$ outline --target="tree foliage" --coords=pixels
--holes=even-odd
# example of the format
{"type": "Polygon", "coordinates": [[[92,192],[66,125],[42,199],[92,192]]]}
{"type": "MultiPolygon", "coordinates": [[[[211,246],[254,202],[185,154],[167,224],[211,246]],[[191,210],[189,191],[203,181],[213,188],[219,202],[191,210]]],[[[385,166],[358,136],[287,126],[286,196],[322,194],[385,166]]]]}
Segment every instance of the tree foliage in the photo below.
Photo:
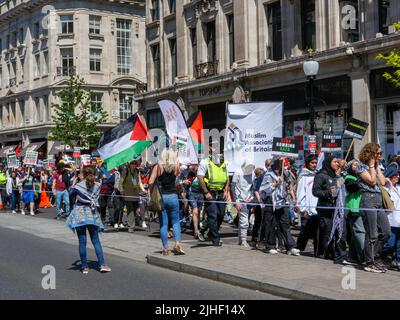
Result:
{"type": "MultiPolygon", "coordinates": [[[[388,72],[384,73],[383,77],[388,81],[394,85],[395,87],[400,88],[400,51],[396,49],[393,49],[388,55],[380,54],[377,55],[377,59],[381,60],[385,60],[387,65],[391,66],[394,70],[393,74],[388,72]]],[[[396,31],[400,31],[400,22],[398,22],[393,25],[396,31]]]]}
{"type": "Polygon", "coordinates": [[[83,79],[71,74],[66,85],[57,95],[60,100],[60,104],[52,104],[51,107],[54,111],[53,120],[55,126],[51,130],[49,140],[54,141],[59,141],[72,146],[92,146],[96,145],[100,136],[98,125],[105,122],[107,118],[107,112],[104,111],[102,106],[98,105],[92,101],[92,92],[84,87],[86,83],[83,79]]]}

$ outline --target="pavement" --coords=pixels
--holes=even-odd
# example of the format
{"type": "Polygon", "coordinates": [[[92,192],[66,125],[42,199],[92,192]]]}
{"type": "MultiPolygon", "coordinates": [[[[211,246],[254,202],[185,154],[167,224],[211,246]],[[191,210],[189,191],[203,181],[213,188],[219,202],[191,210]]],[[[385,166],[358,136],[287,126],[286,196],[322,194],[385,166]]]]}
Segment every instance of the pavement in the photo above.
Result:
{"type": "MultiPolygon", "coordinates": [[[[227,237],[223,238],[225,244],[221,247],[213,247],[208,243],[199,243],[189,236],[183,241],[183,248],[186,252],[187,256],[177,256],[171,255],[165,258],[161,253],[161,245],[158,233],[154,228],[152,233],[137,232],[130,234],[123,232],[113,232],[103,233],[102,242],[106,253],[141,262],[171,270],[217,281],[274,295],[291,299],[338,299],[353,300],[376,299],[382,300],[399,299],[398,290],[400,283],[400,272],[389,271],[385,274],[374,274],[365,272],[361,268],[335,265],[330,261],[312,258],[311,247],[301,257],[289,256],[285,254],[271,255],[259,250],[244,248],[237,245],[237,236],[232,237],[231,229],[223,229],[227,237]]],[[[0,213],[0,225],[5,228],[17,230],[47,239],[52,239],[76,245],[75,235],[66,229],[63,222],[52,219],[45,219],[39,215],[34,217],[0,213]]]]}

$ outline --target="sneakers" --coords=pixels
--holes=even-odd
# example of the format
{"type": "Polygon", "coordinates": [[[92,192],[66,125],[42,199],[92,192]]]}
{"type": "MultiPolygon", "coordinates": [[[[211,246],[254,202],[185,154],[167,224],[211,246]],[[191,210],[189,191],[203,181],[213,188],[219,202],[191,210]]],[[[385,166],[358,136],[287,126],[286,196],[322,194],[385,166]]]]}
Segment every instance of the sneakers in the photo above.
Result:
{"type": "Polygon", "coordinates": [[[31,216],[35,216],[35,214],[32,210],[30,213],[31,216]]]}
{"type": "Polygon", "coordinates": [[[204,235],[200,232],[199,232],[197,237],[200,242],[205,242],[205,240],[204,235]]]}
{"type": "Polygon", "coordinates": [[[147,229],[147,223],[146,225],[145,221],[142,222],[142,227],[143,229],[147,229]]]}
{"type": "Polygon", "coordinates": [[[118,229],[119,227],[119,225],[118,224],[114,224],[114,229],[118,229]]]}
{"type": "Polygon", "coordinates": [[[128,233],[134,233],[134,228],[128,228],[128,233]]]}
{"type": "Polygon", "coordinates": [[[376,266],[380,268],[384,271],[386,272],[388,269],[382,260],[378,259],[376,260],[374,261],[376,262],[374,262],[376,266]]]}
{"type": "Polygon", "coordinates": [[[268,253],[274,255],[278,254],[278,251],[275,249],[271,249],[267,252],[270,252],[268,253]]]}
{"type": "Polygon", "coordinates": [[[125,228],[125,225],[121,223],[119,226],[119,228],[125,228]]]}
{"type": "Polygon", "coordinates": [[[102,273],[106,273],[111,272],[111,268],[105,265],[102,265],[100,268],[100,272],[102,273]]]}
{"type": "Polygon", "coordinates": [[[82,271],[83,274],[86,275],[89,273],[89,268],[83,268],[82,271]]]}
{"type": "Polygon", "coordinates": [[[384,273],[387,271],[385,271],[374,263],[368,263],[364,268],[365,271],[375,273],[384,273]]]}
{"type": "Polygon", "coordinates": [[[290,255],[296,256],[300,256],[300,250],[295,248],[291,248],[293,249],[287,251],[287,254],[290,255]]]}
{"type": "Polygon", "coordinates": [[[25,211],[23,210],[21,210],[21,215],[25,215],[25,211]]]}
{"type": "Polygon", "coordinates": [[[16,211],[14,210],[12,210],[12,214],[16,214],[16,211]]]}
{"type": "Polygon", "coordinates": [[[246,248],[250,248],[250,244],[249,246],[248,242],[243,242],[239,245],[242,247],[246,248]]]}

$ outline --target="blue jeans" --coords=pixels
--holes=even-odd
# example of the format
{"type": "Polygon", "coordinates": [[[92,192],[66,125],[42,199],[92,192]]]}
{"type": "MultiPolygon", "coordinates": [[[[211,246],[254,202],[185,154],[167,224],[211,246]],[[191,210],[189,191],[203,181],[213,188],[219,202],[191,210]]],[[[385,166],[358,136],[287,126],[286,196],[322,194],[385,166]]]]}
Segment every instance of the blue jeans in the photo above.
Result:
{"type": "Polygon", "coordinates": [[[15,211],[18,206],[18,211],[20,208],[20,195],[18,191],[12,191],[11,196],[11,209],[15,211]]]}
{"type": "Polygon", "coordinates": [[[61,202],[63,201],[64,203],[67,216],[69,216],[70,212],[70,205],[68,189],[63,191],[56,191],[56,211],[57,217],[60,217],[61,215],[61,202]]]}
{"type": "Polygon", "coordinates": [[[396,249],[396,261],[399,265],[400,263],[400,228],[396,227],[391,227],[391,234],[389,239],[385,245],[384,246],[384,251],[385,253],[389,253],[394,249],[396,249]]]}
{"type": "Polygon", "coordinates": [[[100,266],[104,265],[104,259],[103,252],[99,237],[99,227],[92,225],[88,225],[76,228],[77,233],[79,241],[79,253],[82,265],[82,268],[88,268],[87,253],[87,247],[86,249],[87,241],[87,229],[89,232],[90,238],[95,250],[98,260],[100,266]]]}
{"type": "Polygon", "coordinates": [[[180,213],[179,206],[179,200],[177,194],[169,194],[167,195],[162,195],[163,200],[164,204],[164,209],[161,213],[160,220],[160,233],[163,246],[164,249],[168,249],[168,223],[170,218],[173,228],[173,232],[175,241],[181,241],[180,213]]]}

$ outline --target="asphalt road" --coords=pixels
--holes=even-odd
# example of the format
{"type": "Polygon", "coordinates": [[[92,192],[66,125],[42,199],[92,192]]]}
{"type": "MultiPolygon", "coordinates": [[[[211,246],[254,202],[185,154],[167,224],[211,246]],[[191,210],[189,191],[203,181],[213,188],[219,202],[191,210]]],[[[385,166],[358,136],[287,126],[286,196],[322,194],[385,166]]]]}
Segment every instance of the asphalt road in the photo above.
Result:
{"type": "MultiPolygon", "coordinates": [[[[126,299],[145,300],[259,300],[273,300],[281,298],[267,294],[171,271],[112,255],[105,255],[107,264],[111,266],[113,270],[110,274],[101,274],[96,270],[97,262],[91,262],[89,275],[83,275],[80,271],[80,264],[77,246],[67,244],[56,241],[39,238],[22,232],[0,228],[0,299],[68,299],[82,299],[86,300],[95,299],[112,299],[122,300],[126,299]],[[42,281],[46,274],[42,274],[42,268],[47,265],[54,266],[56,273],[56,290],[45,290],[42,286],[42,281]]],[[[95,259],[94,252],[91,248],[88,253],[89,259],[95,259]]]]}

